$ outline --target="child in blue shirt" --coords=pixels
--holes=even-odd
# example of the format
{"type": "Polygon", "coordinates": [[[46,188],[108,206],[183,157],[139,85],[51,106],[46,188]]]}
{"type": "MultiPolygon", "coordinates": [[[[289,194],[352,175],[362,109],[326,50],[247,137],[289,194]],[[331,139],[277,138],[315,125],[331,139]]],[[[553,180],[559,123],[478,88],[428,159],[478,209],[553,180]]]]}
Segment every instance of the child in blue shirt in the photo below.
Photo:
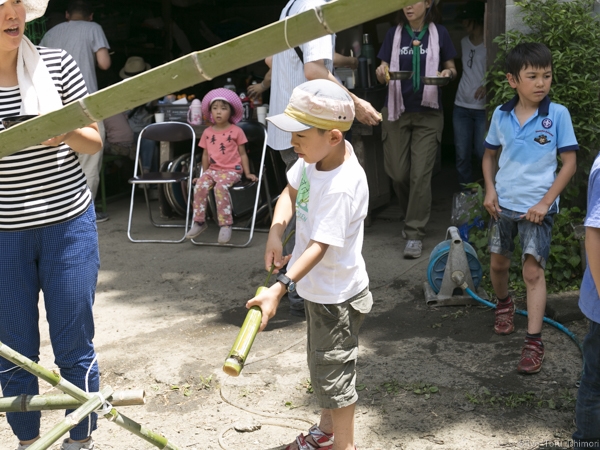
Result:
{"type": "Polygon", "coordinates": [[[545,45],[537,43],[518,44],[506,57],[506,68],[508,83],[517,92],[513,99],[495,110],[485,142],[485,152],[482,163],[486,193],[484,205],[491,216],[489,242],[491,256],[490,275],[497,301],[494,330],[498,335],[507,335],[514,331],[513,321],[515,308],[508,292],[508,278],[515,238],[518,232],[522,249],[523,276],[527,292],[528,327],[525,342],[517,369],[519,373],[529,374],[539,372],[544,358],[544,348],[541,338],[541,332],[546,303],[546,287],[544,269],[549,255],[554,213],[558,213],[558,197],[576,171],[577,144],[569,112],[564,106],[551,102],[548,96],[552,80],[552,55],[545,45]],[[557,154],[561,157],[562,167],[557,174],[557,154]],[[496,174],[496,155],[501,147],[501,151],[496,174]]]}
{"type": "Polygon", "coordinates": [[[589,176],[587,214],[584,224],[586,228],[585,244],[587,259],[587,264],[580,290],[579,306],[590,322],[589,332],[585,338],[583,344],[584,368],[578,393],[576,407],[576,420],[577,430],[573,435],[573,448],[600,449],[600,299],[599,295],[600,289],[600,154],[595,160],[589,176]]]}

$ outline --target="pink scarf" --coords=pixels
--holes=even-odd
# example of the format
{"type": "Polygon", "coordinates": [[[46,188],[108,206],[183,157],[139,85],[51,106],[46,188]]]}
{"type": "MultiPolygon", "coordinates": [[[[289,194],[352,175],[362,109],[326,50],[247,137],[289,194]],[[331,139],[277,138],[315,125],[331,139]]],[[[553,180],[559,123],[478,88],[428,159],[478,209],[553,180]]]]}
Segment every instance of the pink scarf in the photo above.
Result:
{"type": "MultiPolygon", "coordinates": [[[[425,76],[437,76],[440,55],[439,36],[436,25],[432,22],[428,24],[429,38],[429,44],[427,50],[425,68],[425,76]]],[[[397,121],[405,109],[402,96],[401,80],[390,80],[388,91],[388,121],[397,121]]],[[[398,25],[394,36],[390,67],[390,71],[399,71],[401,38],[402,32],[402,25],[398,25]]],[[[439,109],[438,96],[438,87],[434,85],[424,85],[422,100],[421,105],[430,108],[439,109]]]]}

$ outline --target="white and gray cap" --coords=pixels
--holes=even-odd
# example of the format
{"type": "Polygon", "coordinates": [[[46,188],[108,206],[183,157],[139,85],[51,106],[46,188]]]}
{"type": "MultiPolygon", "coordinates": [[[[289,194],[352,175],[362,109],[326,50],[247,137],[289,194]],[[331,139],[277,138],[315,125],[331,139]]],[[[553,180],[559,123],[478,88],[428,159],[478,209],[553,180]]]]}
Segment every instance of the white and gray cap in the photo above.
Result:
{"type": "Polygon", "coordinates": [[[272,123],[283,131],[292,132],[304,131],[313,127],[326,130],[338,129],[345,132],[351,128],[355,115],[354,102],[346,90],[336,83],[329,80],[319,79],[306,82],[295,87],[284,113],[267,118],[272,123]]]}

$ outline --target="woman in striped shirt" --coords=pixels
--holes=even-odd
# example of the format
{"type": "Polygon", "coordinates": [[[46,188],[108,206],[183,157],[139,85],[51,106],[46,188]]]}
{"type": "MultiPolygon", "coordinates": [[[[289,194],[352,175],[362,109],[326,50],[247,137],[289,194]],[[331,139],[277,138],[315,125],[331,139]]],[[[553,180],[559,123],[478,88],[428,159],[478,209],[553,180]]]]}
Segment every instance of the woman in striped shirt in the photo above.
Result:
{"type": "MultiPolygon", "coordinates": [[[[99,373],[92,341],[94,333],[92,309],[99,267],[98,241],[93,202],[78,160],[78,153],[94,154],[102,149],[102,143],[95,123],[53,138],[0,159],[0,293],[0,341],[34,361],[39,361],[40,333],[38,327],[38,310],[39,292],[43,292],[46,313],[55,360],[64,378],[81,388],[92,392],[99,391],[99,373]]],[[[0,0],[0,119],[25,114],[44,114],[85,96],[87,92],[82,76],[74,60],[65,51],[36,47],[23,35],[26,22],[43,15],[48,0],[0,0]]],[[[3,395],[38,394],[37,378],[0,357],[0,379],[3,395]]],[[[18,449],[23,449],[39,438],[40,412],[7,413],[8,421],[19,441],[18,449]]],[[[70,438],[63,441],[62,450],[92,449],[91,431],[96,427],[96,415],[86,419],[71,431],[70,438]]]]}

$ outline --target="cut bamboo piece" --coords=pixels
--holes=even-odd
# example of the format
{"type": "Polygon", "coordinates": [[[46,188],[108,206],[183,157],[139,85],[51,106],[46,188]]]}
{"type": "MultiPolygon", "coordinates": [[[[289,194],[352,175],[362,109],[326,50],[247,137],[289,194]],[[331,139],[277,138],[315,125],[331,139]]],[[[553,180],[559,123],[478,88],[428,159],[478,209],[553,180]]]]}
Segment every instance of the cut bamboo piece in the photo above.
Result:
{"type": "MultiPolygon", "coordinates": [[[[262,318],[262,310],[257,306],[253,306],[249,310],[242,326],[223,366],[223,371],[230,376],[239,376],[246,360],[252,345],[259,330],[262,318]]],[[[257,295],[263,290],[268,289],[264,286],[260,286],[255,294],[257,295]]]]}
{"type": "Polygon", "coordinates": [[[92,395],[90,399],[75,410],[69,414],[65,416],[63,420],[42,436],[36,441],[28,447],[28,450],[46,450],[66,433],[75,427],[93,412],[103,405],[105,397],[111,395],[113,391],[111,387],[107,386],[100,391],[101,395],[92,395]]]}
{"type": "MultiPolygon", "coordinates": [[[[29,395],[23,394],[18,396],[0,398],[0,412],[21,412],[51,410],[64,410],[77,408],[82,404],[68,394],[50,395],[29,395]]],[[[116,391],[106,399],[115,407],[141,405],[145,405],[145,394],[144,390],[128,390],[124,391],[116,391]]]]}
{"type": "MultiPolygon", "coordinates": [[[[86,392],[64,379],[57,373],[49,370],[15,351],[0,341],[0,356],[12,362],[27,371],[33,374],[76,399],[81,403],[85,403],[95,395],[86,392]]],[[[104,417],[155,446],[160,449],[169,450],[183,450],[174,444],[169,442],[167,438],[159,434],[152,431],[121,414],[113,407],[104,417]]]]}
{"type": "Polygon", "coordinates": [[[57,110],[0,132],[0,158],[43,141],[119,113],[169,94],[217,77],[303,43],[365,22],[396,11],[417,2],[417,0],[337,0],[274,23],[205,50],[192,53],[108,87],[57,110]]]}

